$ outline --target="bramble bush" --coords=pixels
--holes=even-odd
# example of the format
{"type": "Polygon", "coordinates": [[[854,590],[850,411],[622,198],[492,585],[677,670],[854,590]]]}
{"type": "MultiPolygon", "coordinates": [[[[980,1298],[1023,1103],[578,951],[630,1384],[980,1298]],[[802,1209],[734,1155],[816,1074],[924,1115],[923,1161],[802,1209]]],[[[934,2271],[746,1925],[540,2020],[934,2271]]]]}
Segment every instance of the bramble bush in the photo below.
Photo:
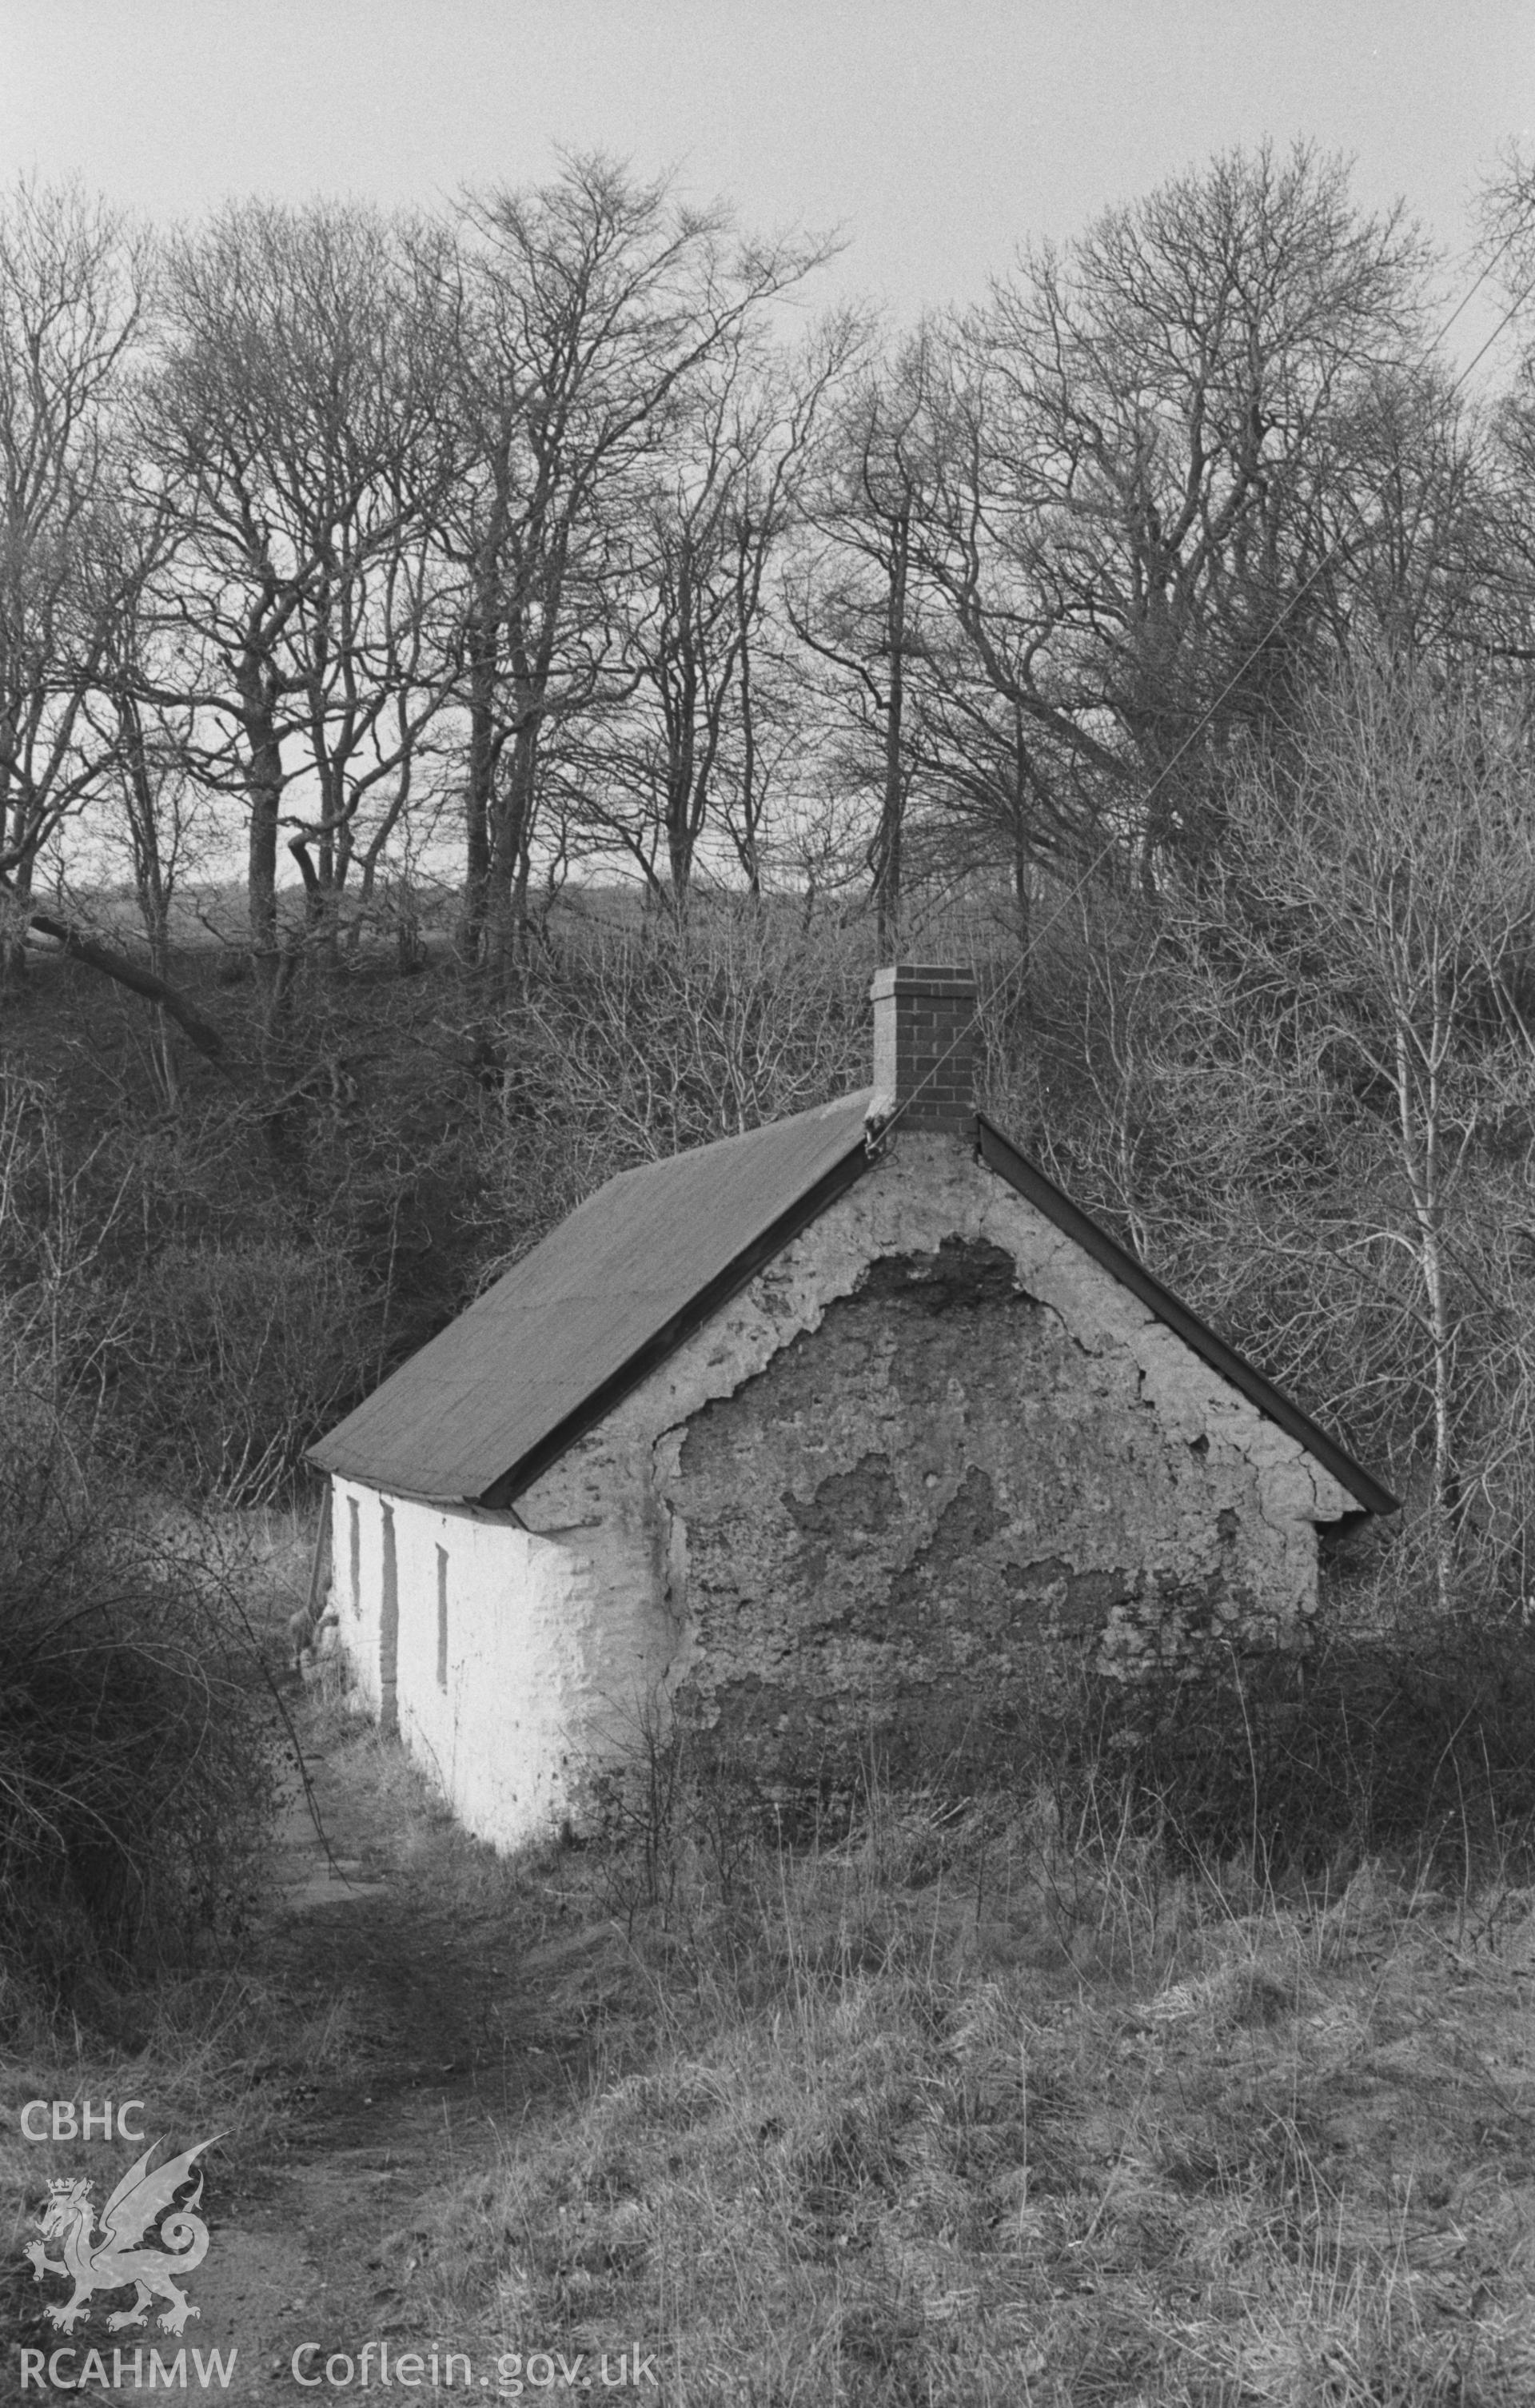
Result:
{"type": "Polygon", "coordinates": [[[157,1534],[129,1497],[75,1447],[48,1394],[45,1369],[12,1354],[0,1367],[0,1924],[7,1934],[0,2016],[89,1997],[93,1986],[194,1958],[203,1943],[236,1936],[247,1915],[272,1800],[265,1682],[236,1602],[210,1559],[157,1534]]]}

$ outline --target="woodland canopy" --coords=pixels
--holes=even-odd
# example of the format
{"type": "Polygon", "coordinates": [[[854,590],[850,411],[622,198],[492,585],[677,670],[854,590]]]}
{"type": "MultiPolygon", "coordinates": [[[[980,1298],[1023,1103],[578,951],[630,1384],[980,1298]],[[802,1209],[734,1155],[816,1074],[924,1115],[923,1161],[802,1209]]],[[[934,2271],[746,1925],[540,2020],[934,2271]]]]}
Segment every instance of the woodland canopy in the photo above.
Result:
{"type": "Polygon", "coordinates": [[[1523,1612],[1535,1451],[1535,1009],[1528,666],[1535,646],[1532,175],[1513,161],[1485,194],[1483,275],[1507,312],[1502,380],[1452,364],[1442,269],[1404,213],[1362,210],[1338,161],[1267,149],[1222,157],[1017,263],[981,305],[899,328],[816,302],[825,241],[762,237],[604,157],[572,157],[544,188],[478,190],[435,216],[249,200],[162,233],[77,190],[18,185],[0,202],[0,896],[7,1005],[3,1251],[11,1378],[91,1449],[155,1488],[245,1502],[290,1488],[314,1433],[599,1179],[630,1161],[798,1107],[864,1077],[868,971],[899,948],[959,948],[983,973],[990,1103],[1073,1189],[1409,1498],[1401,1540],[1431,1583],[1523,1612]]]}

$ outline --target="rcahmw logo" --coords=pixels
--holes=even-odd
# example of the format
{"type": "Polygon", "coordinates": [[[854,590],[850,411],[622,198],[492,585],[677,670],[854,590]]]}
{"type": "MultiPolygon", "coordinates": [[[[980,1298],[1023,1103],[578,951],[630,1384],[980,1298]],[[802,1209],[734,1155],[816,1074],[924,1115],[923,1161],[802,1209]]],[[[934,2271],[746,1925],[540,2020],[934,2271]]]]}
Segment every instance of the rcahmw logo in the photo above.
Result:
{"type": "MultiPolygon", "coordinates": [[[[222,2133],[197,2143],[156,2168],[150,2163],[161,2143],[152,2142],[121,2178],[97,2216],[87,2177],[67,2176],[52,2179],[38,2221],[42,2236],[23,2247],[36,2282],[56,2274],[73,2286],[65,2299],[46,2303],[43,2312],[57,2331],[68,2335],[91,2318],[93,2295],[133,2289],[133,2301],[105,2317],[108,2332],[145,2328],[153,2300],[166,2303],[156,2321],[161,2330],[178,2336],[199,2312],[177,2281],[201,2263],[208,2249],[208,2229],[199,2214],[204,2177],[195,2161],[222,2133]],[[177,2195],[190,2186],[191,2194],[177,2207],[177,2195]]],[[[125,2101],[115,2119],[109,2101],[77,2123],[75,2102],[31,2101],[22,2114],[22,2128],[29,2139],[109,2136],[113,2128],[136,2141],[144,2135],[126,2120],[144,2102],[125,2101]]],[[[138,2382],[141,2353],[134,2350],[129,2369],[122,2370],[122,2350],[110,2352],[118,2370],[108,2378],[101,2353],[88,2350],[83,2368],[74,2371],[75,2350],[55,2350],[47,2363],[47,2380],[63,2389],[95,2382],[138,2382]]],[[[152,2352],[150,2383],[185,2384],[185,2352],[168,2367],[152,2352]]],[[[43,2350],[22,2351],[22,2388],[45,2383],[43,2350]]],[[[218,2352],[206,2366],[200,2352],[194,2353],[204,2386],[212,2373],[223,2387],[234,2369],[235,2352],[226,2370],[218,2352]]]]}

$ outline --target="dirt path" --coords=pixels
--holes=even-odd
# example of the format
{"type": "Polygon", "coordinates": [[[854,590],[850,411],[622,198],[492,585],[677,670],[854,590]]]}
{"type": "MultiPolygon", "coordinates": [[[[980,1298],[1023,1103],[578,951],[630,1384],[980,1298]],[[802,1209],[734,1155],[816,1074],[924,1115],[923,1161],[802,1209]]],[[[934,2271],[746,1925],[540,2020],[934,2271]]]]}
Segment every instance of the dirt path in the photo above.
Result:
{"type": "MultiPolygon", "coordinates": [[[[208,2256],[191,2286],[201,2315],[183,2338],[202,2350],[238,2348],[237,2371],[223,2398],[268,2401],[339,2397],[343,2368],[317,2393],[295,2380],[293,2356],[305,2343],[316,2345],[300,2369],[320,2375],[331,2357],[357,2361],[364,2343],[376,2344],[368,2376],[379,2383],[379,2345],[388,2343],[393,2362],[414,2349],[423,2354],[423,2390],[431,2392],[431,2347],[464,2346],[463,2336],[426,2330],[420,2309],[394,2284],[410,2262],[408,2235],[426,2193],[495,2164],[560,2067],[553,2053],[535,2042],[515,1972],[524,1945],[507,1905],[466,1905],[464,1884],[452,1882],[430,1843],[403,1866],[358,1768],[361,1741],[332,1733],[308,1762],[329,1857],[294,1783],[280,1832],[280,1902],[262,1942],[262,1962],[310,2014],[341,2013],[350,2026],[340,2071],[290,2087],[278,2154],[259,2163],[235,2141],[237,2172],[221,2183],[208,2256]]],[[[474,2387],[496,2389],[493,2357],[475,2357],[474,2387]]]]}

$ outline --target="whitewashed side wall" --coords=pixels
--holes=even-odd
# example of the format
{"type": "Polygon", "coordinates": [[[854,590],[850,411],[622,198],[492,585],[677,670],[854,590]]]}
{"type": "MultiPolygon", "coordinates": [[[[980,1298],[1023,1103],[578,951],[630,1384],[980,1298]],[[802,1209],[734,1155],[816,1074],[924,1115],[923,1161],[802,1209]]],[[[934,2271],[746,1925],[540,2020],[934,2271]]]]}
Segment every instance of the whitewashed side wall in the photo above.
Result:
{"type": "Polygon", "coordinates": [[[337,1646],[346,1662],[351,1681],[351,1698],[360,1710],[376,1719],[380,1709],[380,1651],[382,1584],[382,1523],[379,1492],[337,1477],[332,1484],[332,1546],[330,1607],[337,1618],[337,1646]]]}
{"type": "Polygon", "coordinates": [[[380,1712],[386,1512],[393,1520],[398,1610],[395,1698],[401,1739],[468,1829],[503,1849],[542,1835],[574,1813],[592,1764],[633,1744],[675,1641],[669,1627],[651,1608],[645,1573],[617,1584],[625,1607],[613,1612],[612,1532],[591,1528],[552,1538],[529,1534],[511,1515],[433,1506],[337,1480],[332,1586],[338,1635],[360,1705],[377,1718],[380,1712]],[[353,1508],[358,1537],[358,1606],[354,1606],[351,1575],[353,1508]]]}

